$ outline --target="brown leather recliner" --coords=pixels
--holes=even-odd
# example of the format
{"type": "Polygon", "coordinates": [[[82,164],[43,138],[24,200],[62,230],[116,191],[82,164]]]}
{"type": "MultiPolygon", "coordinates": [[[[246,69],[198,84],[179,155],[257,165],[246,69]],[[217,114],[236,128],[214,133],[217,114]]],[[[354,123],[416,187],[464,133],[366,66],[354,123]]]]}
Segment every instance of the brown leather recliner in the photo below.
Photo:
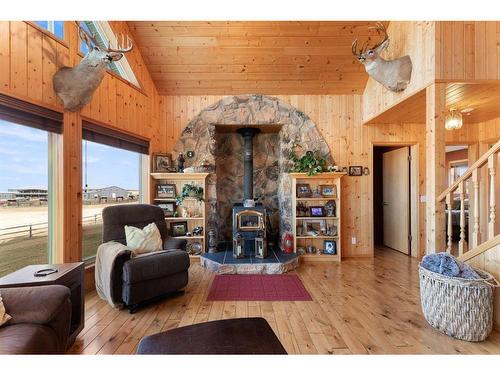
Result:
{"type": "Polygon", "coordinates": [[[61,354],[66,351],[69,337],[71,317],[71,310],[70,291],[67,287],[60,285],[13,288],[1,288],[0,292],[7,313],[12,317],[6,324],[0,327],[0,354],[61,354]]]}

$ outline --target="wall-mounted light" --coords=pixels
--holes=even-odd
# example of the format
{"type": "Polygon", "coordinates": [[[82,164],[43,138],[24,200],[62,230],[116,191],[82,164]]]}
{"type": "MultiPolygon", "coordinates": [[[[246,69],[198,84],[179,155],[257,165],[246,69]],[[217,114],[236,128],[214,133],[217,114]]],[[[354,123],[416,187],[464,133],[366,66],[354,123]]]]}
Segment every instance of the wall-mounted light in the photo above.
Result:
{"type": "Polygon", "coordinates": [[[461,128],[463,124],[463,120],[462,115],[460,112],[453,108],[451,108],[448,115],[446,116],[445,121],[445,128],[448,130],[454,130],[459,129],[461,128]]]}

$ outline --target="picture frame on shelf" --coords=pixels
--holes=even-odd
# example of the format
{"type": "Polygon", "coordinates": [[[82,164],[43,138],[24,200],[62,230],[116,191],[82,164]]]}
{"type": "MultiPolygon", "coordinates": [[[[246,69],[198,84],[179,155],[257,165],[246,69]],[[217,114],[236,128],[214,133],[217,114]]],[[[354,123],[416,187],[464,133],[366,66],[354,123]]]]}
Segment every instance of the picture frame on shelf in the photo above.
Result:
{"type": "Polygon", "coordinates": [[[303,233],[303,235],[312,236],[318,236],[324,233],[326,229],[325,228],[325,221],[323,220],[307,220],[306,224],[305,233],[303,233]]]}
{"type": "Polygon", "coordinates": [[[362,176],[363,174],[363,167],[361,166],[349,166],[349,176],[362,176]]]}
{"type": "Polygon", "coordinates": [[[187,221],[175,221],[170,223],[170,233],[172,237],[176,237],[185,236],[188,231],[188,226],[187,221]]]}
{"type": "Polygon", "coordinates": [[[321,196],[331,198],[335,198],[337,195],[337,189],[336,185],[320,185],[321,196]]]}
{"type": "Polygon", "coordinates": [[[323,250],[323,254],[334,255],[338,254],[337,253],[336,242],[335,240],[324,240],[323,250]]]}
{"type": "Polygon", "coordinates": [[[309,208],[310,216],[313,217],[321,217],[325,216],[324,213],[324,207],[322,206],[310,206],[309,208]]]}
{"type": "Polygon", "coordinates": [[[296,184],[296,196],[299,198],[308,198],[312,196],[312,191],[310,185],[311,184],[302,183],[298,184],[296,184]]]}
{"type": "Polygon", "coordinates": [[[165,203],[160,203],[156,205],[163,209],[166,218],[167,217],[174,217],[175,215],[176,210],[176,206],[174,202],[163,202],[165,203]]]}
{"type": "Polygon", "coordinates": [[[163,199],[172,199],[176,198],[176,185],[174,184],[170,184],[167,183],[163,184],[158,184],[156,187],[156,198],[163,199]]]}
{"type": "Polygon", "coordinates": [[[170,153],[156,153],[154,154],[153,155],[153,172],[156,173],[166,173],[171,172],[173,167],[172,156],[170,153]]]}

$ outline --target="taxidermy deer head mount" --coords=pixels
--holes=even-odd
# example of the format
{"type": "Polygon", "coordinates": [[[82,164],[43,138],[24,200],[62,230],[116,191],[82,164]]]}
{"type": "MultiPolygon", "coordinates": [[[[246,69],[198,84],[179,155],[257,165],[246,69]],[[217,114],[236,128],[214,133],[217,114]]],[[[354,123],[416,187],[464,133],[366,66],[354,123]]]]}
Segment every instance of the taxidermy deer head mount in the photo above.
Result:
{"type": "Polygon", "coordinates": [[[366,72],[374,79],[388,89],[395,92],[403,91],[407,86],[410,81],[412,67],[412,63],[409,56],[405,56],[392,60],[385,60],[379,55],[389,46],[389,38],[387,34],[385,26],[381,23],[377,23],[375,27],[369,27],[383,33],[384,37],[382,41],[372,47],[368,47],[366,41],[359,52],[357,50],[357,38],[352,44],[352,52],[365,67],[366,72]]]}
{"type": "Polygon", "coordinates": [[[124,53],[129,52],[133,49],[132,41],[127,37],[122,36],[118,38],[117,49],[112,49],[109,40],[107,48],[102,48],[97,41],[94,35],[89,33],[79,25],[79,36],[86,44],[88,48],[88,52],[78,65],[71,67],[63,67],[56,72],[53,78],[53,86],[55,91],[64,104],[64,108],[72,112],[77,111],[90,102],[92,96],[104,77],[107,68],[113,61],[117,61],[122,58],[124,53]]]}

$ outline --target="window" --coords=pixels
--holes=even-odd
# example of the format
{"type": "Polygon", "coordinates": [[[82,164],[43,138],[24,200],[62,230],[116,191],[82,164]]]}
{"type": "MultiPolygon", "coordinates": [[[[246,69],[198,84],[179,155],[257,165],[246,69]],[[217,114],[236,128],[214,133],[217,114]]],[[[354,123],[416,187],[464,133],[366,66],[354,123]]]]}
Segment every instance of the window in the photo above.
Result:
{"type": "Polygon", "coordinates": [[[51,253],[49,245],[49,202],[50,196],[48,188],[49,182],[49,160],[50,132],[32,128],[0,119],[0,277],[30,264],[44,264],[49,262],[51,258],[51,253]]]}
{"type": "MultiPolygon", "coordinates": [[[[144,168],[144,159],[148,159],[148,147],[145,142],[142,148],[126,135],[119,135],[109,130],[84,122],[84,126],[82,146],[82,164],[83,203],[82,216],[83,238],[83,260],[92,261],[101,242],[102,236],[102,212],[103,208],[111,205],[136,203],[145,201],[142,197],[142,176],[147,176],[149,172],[148,168],[144,168]]],[[[143,191],[148,192],[147,188],[143,191]]]]}
{"type": "MultiPolygon", "coordinates": [[[[108,23],[104,21],[84,21],[80,23],[81,27],[91,34],[95,35],[97,41],[102,49],[107,46],[111,40],[112,45],[116,45],[117,40],[115,35],[108,23]]],[[[110,63],[108,68],[115,73],[138,87],[140,87],[139,83],[131,67],[127,60],[126,55],[125,55],[118,61],[110,63]]],[[[80,41],[80,52],[84,55],[88,53],[88,48],[85,42],[80,41]]]]}
{"type": "Polygon", "coordinates": [[[59,38],[64,40],[64,21],[35,21],[36,24],[45,29],[49,31],[59,38]]]}

